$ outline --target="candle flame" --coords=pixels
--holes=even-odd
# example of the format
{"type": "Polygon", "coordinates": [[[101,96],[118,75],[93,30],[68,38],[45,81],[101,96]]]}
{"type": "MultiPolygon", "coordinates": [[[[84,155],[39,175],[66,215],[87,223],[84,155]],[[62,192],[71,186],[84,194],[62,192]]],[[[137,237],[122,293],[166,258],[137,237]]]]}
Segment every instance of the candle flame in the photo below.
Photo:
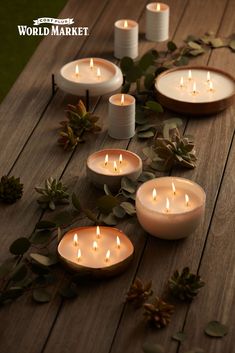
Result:
{"type": "Polygon", "coordinates": [[[94,67],[94,62],[92,57],[90,60],[90,69],[92,70],[94,67]]]}
{"type": "Polygon", "coordinates": [[[152,197],[155,202],[157,197],[157,192],[155,188],[154,188],[152,193],[152,197]]]}
{"type": "Polygon", "coordinates": [[[211,78],[210,76],[210,72],[208,70],[207,75],[207,82],[210,82],[211,78]]]}
{"type": "Polygon", "coordinates": [[[174,182],[172,182],[172,189],[174,196],[176,194],[176,190],[174,182]]]}
{"type": "Polygon", "coordinates": [[[188,72],[188,80],[192,80],[192,71],[190,69],[188,72]]]}
{"type": "Polygon", "coordinates": [[[156,5],[156,11],[160,11],[161,9],[161,5],[162,4],[158,3],[156,5]]]}
{"type": "Polygon", "coordinates": [[[110,250],[108,250],[106,254],[105,261],[108,262],[110,258],[110,250]]]}
{"type": "Polygon", "coordinates": [[[124,22],[124,28],[128,28],[128,21],[126,19],[124,22]]]}
{"type": "Polygon", "coordinates": [[[116,161],[114,161],[113,166],[114,170],[117,171],[117,165],[116,161]]]}
{"type": "Polygon", "coordinates": [[[121,244],[119,236],[118,235],[116,239],[117,245],[117,247],[120,249],[121,244]]]}
{"type": "Polygon", "coordinates": [[[79,74],[80,73],[78,63],[75,68],[75,73],[78,78],[79,74]]]}
{"type": "Polygon", "coordinates": [[[213,90],[213,84],[211,80],[209,83],[209,91],[212,92],[213,92],[214,88],[213,90]]]}
{"type": "Polygon", "coordinates": [[[193,83],[193,88],[192,93],[195,94],[196,94],[196,82],[193,83]]]}
{"type": "Polygon", "coordinates": [[[98,245],[96,241],[93,241],[93,250],[96,251],[98,247],[98,245]]]}
{"type": "Polygon", "coordinates": [[[100,79],[101,77],[101,72],[100,68],[97,68],[97,78],[100,79]]]}
{"type": "Polygon", "coordinates": [[[82,250],[78,249],[77,258],[78,262],[81,258],[81,251],[82,250]]]}
{"type": "Polygon", "coordinates": [[[185,195],[185,200],[186,206],[189,206],[189,197],[186,193],[185,195]]]}
{"type": "Polygon", "coordinates": [[[166,212],[169,212],[170,208],[170,203],[168,197],[166,200],[166,212]]]}
{"type": "Polygon", "coordinates": [[[123,157],[121,153],[119,156],[119,164],[122,164],[123,160],[123,157]]]}
{"type": "Polygon", "coordinates": [[[98,225],[96,228],[96,233],[98,240],[100,237],[100,228],[98,225]]]}
{"type": "Polygon", "coordinates": [[[182,88],[184,85],[184,79],[185,78],[181,77],[180,82],[180,87],[182,88]]]}
{"type": "Polygon", "coordinates": [[[107,153],[105,157],[105,163],[104,161],[105,166],[107,166],[109,159],[109,157],[107,153]]]}
{"type": "Polygon", "coordinates": [[[74,240],[74,246],[78,246],[78,236],[76,232],[74,235],[73,242],[74,240]]]}
{"type": "Polygon", "coordinates": [[[121,97],[121,105],[124,105],[125,97],[124,99],[124,94],[122,94],[121,97]]]}

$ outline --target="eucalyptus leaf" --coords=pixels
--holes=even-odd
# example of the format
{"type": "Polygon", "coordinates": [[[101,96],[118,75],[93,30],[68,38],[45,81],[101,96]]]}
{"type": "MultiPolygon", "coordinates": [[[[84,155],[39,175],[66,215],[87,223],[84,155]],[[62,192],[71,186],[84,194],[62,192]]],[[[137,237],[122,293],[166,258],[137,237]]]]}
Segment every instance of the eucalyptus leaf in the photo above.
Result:
{"type": "Polygon", "coordinates": [[[47,289],[37,288],[39,289],[34,289],[32,294],[33,300],[39,303],[46,303],[51,302],[49,301],[53,298],[52,297],[51,293],[46,290],[47,289]]]}
{"type": "Polygon", "coordinates": [[[155,112],[156,113],[163,113],[163,111],[164,111],[162,106],[157,102],[153,101],[147,101],[145,107],[145,108],[155,112]]]}
{"type": "Polygon", "coordinates": [[[138,181],[141,182],[145,182],[149,180],[154,179],[156,177],[154,173],[145,171],[146,172],[144,172],[139,176],[138,181]]]}
{"type": "Polygon", "coordinates": [[[27,267],[24,263],[19,263],[15,268],[10,277],[10,280],[14,282],[19,282],[23,280],[27,275],[28,272],[27,267]]]}
{"type": "Polygon", "coordinates": [[[125,211],[128,215],[132,216],[136,214],[136,210],[134,206],[134,205],[129,202],[122,202],[120,205],[125,211]]]}
{"type": "Polygon", "coordinates": [[[31,244],[28,238],[24,237],[23,237],[16,239],[11,245],[9,249],[12,254],[15,255],[22,255],[27,252],[31,245],[31,244]]]}
{"type": "Polygon", "coordinates": [[[167,44],[167,47],[170,52],[174,52],[177,48],[177,46],[173,41],[169,41],[167,44]]]}
{"type": "Polygon", "coordinates": [[[128,72],[134,65],[134,62],[132,58],[128,57],[123,57],[120,62],[120,66],[122,71],[124,74],[128,72]]]}
{"type": "Polygon", "coordinates": [[[217,48],[224,47],[225,45],[225,44],[221,38],[214,38],[210,40],[210,42],[213,48],[217,48]]]}
{"type": "Polygon", "coordinates": [[[176,333],[172,336],[172,339],[178,341],[178,342],[182,342],[186,340],[186,336],[185,332],[180,331],[176,333]]]}
{"type": "Polygon", "coordinates": [[[230,41],[229,46],[234,52],[235,50],[235,39],[234,39],[230,41]]]}
{"type": "Polygon", "coordinates": [[[141,69],[137,66],[133,66],[126,74],[126,78],[127,82],[136,82],[140,77],[141,79],[142,73],[141,69]]]}
{"type": "Polygon", "coordinates": [[[146,353],[165,353],[165,351],[162,345],[150,342],[145,342],[143,345],[143,352],[146,353]]]}
{"type": "Polygon", "coordinates": [[[155,76],[152,74],[150,73],[146,75],[144,81],[144,85],[147,90],[150,90],[154,84],[155,80],[155,76]]]}
{"type": "Polygon", "coordinates": [[[148,68],[150,66],[154,64],[154,59],[155,59],[151,51],[146,53],[140,58],[138,65],[139,67],[142,71],[146,71],[148,68]]]}
{"type": "Polygon", "coordinates": [[[188,64],[189,60],[189,58],[185,56],[181,56],[175,61],[175,65],[178,66],[184,66],[188,64]]]}
{"type": "Polygon", "coordinates": [[[122,191],[122,195],[127,199],[131,199],[135,201],[136,197],[136,194],[134,193],[128,193],[127,191],[123,190],[122,191]]]}
{"type": "Polygon", "coordinates": [[[57,262],[58,264],[58,259],[54,256],[46,256],[41,254],[35,253],[31,253],[30,256],[32,259],[41,265],[48,267],[56,264],[57,262]]]}
{"type": "Polygon", "coordinates": [[[205,52],[204,49],[200,49],[196,50],[191,50],[189,53],[191,54],[189,55],[196,56],[203,54],[205,52]]]}
{"type": "Polygon", "coordinates": [[[189,47],[196,50],[201,50],[202,49],[201,45],[193,41],[189,41],[188,44],[189,47]]]}
{"type": "Polygon", "coordinates": [[[102,218],[102,220],[106,225],[111,226],[117,225],[118,222],[116,217],[115,217],[113,213],[110,213],[109,215],[102,218]]]}
{"type": "Polygon", "coordinates": [[[104,187],[104,191],[106,195],[112,196],[112,194],[108,186],[108,185],[105,184],[104,187]]]}
{"type": "Polygon", "coordinates": [[[149,129],[151,130],[141,132],[137,132],[137,136],[142,139],[146,139],[151,138],[155,136],[155,131],[153,129],[149,129]]]}
{"type": "Polygon", "coordinates": [[[111,195],[105,195],[101,197],[97,200],[97,205],[99,209],[102,213],[109,214],[111,211],[112,213],[113,208],[119,204],[119,202],[117,198],[111,195]]]}
{"type": "Polygon", "coordinates": [[[113,213],[115,217],[120,218],[124,218],[126,214],[126,212],[120,205],[113,208],[113,213]]]}
{"type": "Polygon", "coordinates": [[[123,177],[121,181],[121,189],[127,191],[129,193],[134,193],[136,190],[136,186],[137,188],[136,182],[135,182],[130,179],[126,177],[123,177]]]}
{"type": "Polygon", "coordinates": [[[151,124],[145,124],[141,125],[140,127],[138,127],[137,131],[138,133],[144,131],[146,131],[150,129],[155,128],[155,125],[151,124]]]}
{"type": "Polygon", "coordinates": [[[43,229],[45,230],[42,230],[34,232],[30,240],[31,240],[31,243],[36,244],[43,244],[47,242],[48,242],[52,235],[52,231],[48,229],[43,229]]]}
{"type": "Polygon", "coordinates": [[[228,331],[228,327],[226,325],[222,324],[218,321],[212,321],[208,323],[204,331],[209,336],[214,337],[221,338],[227,335],[228,331]]]}

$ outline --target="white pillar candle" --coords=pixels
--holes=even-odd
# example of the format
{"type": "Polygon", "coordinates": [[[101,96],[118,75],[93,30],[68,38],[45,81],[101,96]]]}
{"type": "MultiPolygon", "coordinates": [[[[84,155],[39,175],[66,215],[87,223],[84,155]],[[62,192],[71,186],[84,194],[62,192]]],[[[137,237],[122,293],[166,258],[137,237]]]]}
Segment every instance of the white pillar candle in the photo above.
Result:
{"type": "Polygon", "coordinates": [[[119,59],[120,59],[125,56],[128,56],[134,59],[138,56],[138,24],[136,21],[130,20],[119,20],[115,22],[114,27],[114,56],[119,59]]]}
{"type": "Polygon", "coordinates": [[[169,37],[169,6],[163,3],[152,2],[154,3],[149,3],[146,7],[146,39],[151,41],[160,42],[167,40],[169,37]]]}
{"type": "Polygon", "coordinates": [[[186,237],[194,232],[204,217],[206,196],[204,190],[196,183],[186,179],[177,177],[163,177],[161,178],[153,179],[141,185],[137,192],[136,199],[136,210],[138,219],[142,227],[151,235],[164,239],[177,239],[186,237]]]}
{"type": "Polygon", "coordinates": [[[112,138],[119,139],[128,139],[134,136],[135,132],[135,99],[133,96],[126,94],[115,94],[109,98],[109,111],[108,130],[109,134],[112,138]]]}

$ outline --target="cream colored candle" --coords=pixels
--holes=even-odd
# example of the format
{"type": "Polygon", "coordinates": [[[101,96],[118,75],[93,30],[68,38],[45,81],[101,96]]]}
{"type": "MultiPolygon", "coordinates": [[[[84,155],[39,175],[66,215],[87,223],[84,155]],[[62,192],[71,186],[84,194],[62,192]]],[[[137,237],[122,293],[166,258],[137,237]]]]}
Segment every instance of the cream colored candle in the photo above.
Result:
{"type": "Polygon", "coordinates": [[[146,9],[146,39],[152,41],[159,42],[167,40],[169,36],[169,6],[163,3],[154,2],[152,3],[147,4],[146,9]]]}
{"type": "Polygon", "coordinates": [[[65,65],[61,68],[59,72],[56,76],[56,84],[63,90],[71,94],[80,95],[85,95],[88,89],[90,96],[94,96],[103,95],[114,91],[120,88],[123,82],[123,77],[120,69],[114,64],[104,59],[98,58],[84,58],[69,63],[65,65]]]}
{"type": "Polygon", "coordinates": [[[149,233],[154,236],[165,239],[177,239],[186,237],[194,232],[203,219],[205,210],[205,205],[206,195],[202,188],[197,184],[187,179],[175,177],[163,177],[161,178],[153,179],[141,185],[137,192],[136,199],[136,210],[138,219],[143,228],[149,233]]]}
{"type": "Polygon", "coordinates": [[[138,24],[136,21],[125,19],[121,20],[119,20],[115,22],[114,27],[114,56],[119,59],[120,59],[125,56],[131,57],[131,58],[135,59],[138,55],[138,24]]]}
{"type": "Polygon", "coordinates": [[[134,250],[133,244],[125,234],[119,230],[111,227],[98,226],[96,227],[82,227],[73,229],[66,233],[58,245],[58,253],[62,261],[70,268],[74,270],[91,274],[95,276],[110,276],[115,275],[125,270],[128,266],[133,256],[134,250]]]}
{"type": "Polygon", "coordinates": [[[117,139],[128,139],[134,136],[135,132],[135,98],[128,94],[115,94],[109,98],[109,105],[108,128],[108,132],[111,137],[117,139]]]}
{"type": "Polygon", "coordinates": [[[140,157],[134,153],[130,151],[121,149],[103,149],[105,150],[98,151],[94,153],[88,158],[87,163],[87,175],[91,182],[96,186],[103,189],[105,183],[107,185],[112,189],[116,189],[120,188],[121,183],[121,179],[125,176],[133,180],[136,180],[142,172],[142,161],[140,157]]]}

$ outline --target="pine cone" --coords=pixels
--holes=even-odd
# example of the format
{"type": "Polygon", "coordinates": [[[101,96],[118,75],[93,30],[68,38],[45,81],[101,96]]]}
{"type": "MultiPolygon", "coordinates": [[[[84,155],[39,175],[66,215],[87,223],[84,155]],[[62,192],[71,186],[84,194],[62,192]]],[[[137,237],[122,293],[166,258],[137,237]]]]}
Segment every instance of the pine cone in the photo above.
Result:
{"type": "Polygon", "coordinates": [[[181,275],[178,270],[174,272],[173,276],[170,278],[169,283],[169,288],[172,295],[177,298],[183,301],[190,301],[195,297],[196,297],[200,290],[205,284],[201,279],[199,275],[197,275],[190,273],[189,267],[185,267],[182,271],[181,275]]]}
{"type": "Polygon", "coordinates": [[[152,285],[152,281],[148,282],[147,284],[143,284],[143,282],[138,278],[136,278],[134,282],[131,286],[127,294],[126,301],[134,303],[137,307],[141,306],[152,294],[153,293],[151,289],[152,285]]]}
{"type": "Polygon", "coordinates": [[[0,201],[1,201],[8,204],[12,204],[22,197],[23,193],[23,184],[20,183],[20,178],[15,178],[14,176],[10,177],[6,176],[2,176],[0,183],[0,201]]]}
{"type": "Polygon", "coordinates": [[[146,317],[148,322],[152,323],[152,324],[158,328],[162,328],[168,325],[170,322],[171,317],[174,312],[174,306],[165,302],[161,299],[159,297],[155,297],[153,303],[145,303],[144,306],[145,311],[144,314],[146,317]]]}

